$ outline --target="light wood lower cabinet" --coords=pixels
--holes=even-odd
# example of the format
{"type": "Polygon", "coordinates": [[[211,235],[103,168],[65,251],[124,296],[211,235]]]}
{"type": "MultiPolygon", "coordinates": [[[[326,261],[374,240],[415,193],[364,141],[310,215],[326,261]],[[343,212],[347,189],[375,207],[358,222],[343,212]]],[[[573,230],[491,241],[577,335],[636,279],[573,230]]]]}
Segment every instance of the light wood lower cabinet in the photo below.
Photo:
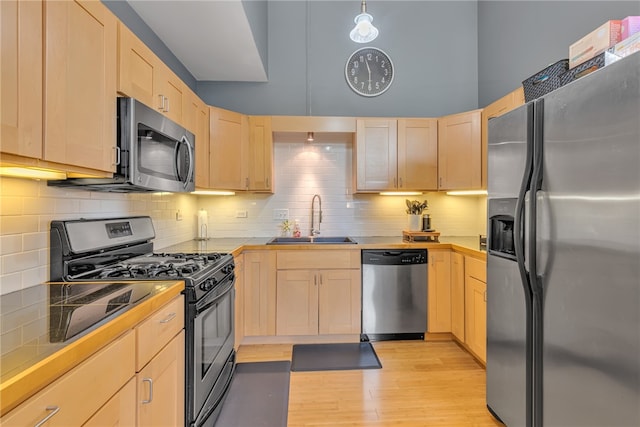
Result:
{"type": "Polygon", "coordinates": [[[151,426],[155,427],[164,426],[170,427],[182,425],[184,421],[185,380],[184,376],[185,348],[184,329],[178,334],[136,375],[137,393],[137,426],[151,426]]]}
{"type": "Polygon", "coordinates": [[[464,265],[464,255],[453,251],[451,254],[451,331],[454,337],[463,343],[465,340],[465,288],[464,265]]]}
{"type": "Polygon", "coordinates": [[[235,334],[234,339],[234,347],[237,351],[244,337],[244,315],[245,317],[244,308],[244,254],[240,254],[234,258],[235,268],[235,275],[236,279],[235,284],[234,317],[235,324],[234,330],[235,334]]]}
{"type": "Polygon", "coordinates": [[[467,256],[465,258],[465,342],[470,350],[482,361],[486,363],[486,262],[467,256]]]}
{"type": "MultiPolygon", "coordinates": [[[[46,427],[83,425],[87,421],[135,375],[135,334],[130,331],[105,347],[60,378],[10,412],[0,420],[1,426],[34,426],[48,417],[46,427]]],[[[112,414],[117,418],[122,415],[123,419],[130,410],[136,406],[133,399],[131,405],[125,405],[124,414],[112,414]]],[[[118,408],[112,411],[119,412],[118,408]]]]}
{"type": "Polygon", "coordinates": [[[430,333],[444,333],[451,332],[451,289],[450,266],[451,250],[428,250],[428,289],[427,330],[430,333]]]}
{"type": "Polygon", "coordinates": [[[135,425],[136,421],[136,382],[134,377],[93,416],[82,427],[103,427],[107,426],[114,427],[127,427],[135,425]]]}
{"type": "Polygon", "coordinates": [[[277,269],[276,335],[288,335],[360,334],[361,288],[360,263],[360,251],[345,250],[329,251],[312,251],[277,251],[277,269]]]}
{"type": "Polygon", "coordinates": [[[275,335],[276,331],[276,255],[275,251],[263,250],[265,251],[252,251],[244,252],[244,336],[262,336],[275,335]]]}

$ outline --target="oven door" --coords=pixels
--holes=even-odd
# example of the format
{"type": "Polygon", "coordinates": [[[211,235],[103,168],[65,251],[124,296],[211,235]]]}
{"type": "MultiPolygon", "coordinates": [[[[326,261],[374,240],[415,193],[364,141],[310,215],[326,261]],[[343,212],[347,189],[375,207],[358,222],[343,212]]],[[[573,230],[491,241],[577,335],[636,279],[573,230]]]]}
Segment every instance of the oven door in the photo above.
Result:
{"type": "Polygon", "coordinates": [[[193,415],[195,414],[195,425],[200,425],[220,404],[223,399],[229,385],[234,368],[233,348],[234,344],[234,291],[235,275],[230,275],[225,282],[220,284],[206,296],[196,303],[194,324],[193,373],[194,399],[193,415]]]}

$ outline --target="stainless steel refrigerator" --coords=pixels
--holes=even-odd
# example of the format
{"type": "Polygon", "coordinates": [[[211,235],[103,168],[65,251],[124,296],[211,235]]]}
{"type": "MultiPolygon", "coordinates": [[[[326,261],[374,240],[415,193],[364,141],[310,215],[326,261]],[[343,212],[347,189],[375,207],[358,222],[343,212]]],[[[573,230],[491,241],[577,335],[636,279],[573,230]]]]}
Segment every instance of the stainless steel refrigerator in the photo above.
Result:
{"type": "Polygon", "coordinates": [[[488,167],[487,348],[487,407],[509,427],[640,426],[640,53],[635,53],[489,122],[488,167]]]}

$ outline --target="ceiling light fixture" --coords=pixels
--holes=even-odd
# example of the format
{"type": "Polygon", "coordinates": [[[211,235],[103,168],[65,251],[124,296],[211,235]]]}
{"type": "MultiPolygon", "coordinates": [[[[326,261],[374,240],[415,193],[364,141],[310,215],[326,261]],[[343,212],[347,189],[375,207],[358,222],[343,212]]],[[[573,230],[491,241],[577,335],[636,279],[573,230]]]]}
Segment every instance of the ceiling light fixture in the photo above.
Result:
{"type": "Polygon", "coordinates": [[[307,136],[306,141],[309,142],[314,142],[314,132],[307,132],[307,136]]]}
{"type": "Polygon", "coordinates": [[[373,41],[378,36],[379,32],[377,28],[373,26],[372,22],[373,18],[370,14],[366,13],[366,1],[362,0],[361,7],[361,13],[354,18],[354,21],[356,25],[354,29],[350,33],[351,40],[358,43],[367,43],[373,41]]]}

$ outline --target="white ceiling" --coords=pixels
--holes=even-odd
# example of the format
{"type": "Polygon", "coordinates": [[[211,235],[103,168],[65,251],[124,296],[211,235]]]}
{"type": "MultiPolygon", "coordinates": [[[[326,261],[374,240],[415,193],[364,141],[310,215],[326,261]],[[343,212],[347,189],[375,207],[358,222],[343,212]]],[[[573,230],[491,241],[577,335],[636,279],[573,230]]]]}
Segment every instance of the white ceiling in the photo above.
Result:
{"type": "Polygon", "coordinates": [[[198,81],[244,81],[267,82],[267,75],[254,40],[248,20],[240,0],[127,0],[133,9],[157,35],[198,81]]]}

